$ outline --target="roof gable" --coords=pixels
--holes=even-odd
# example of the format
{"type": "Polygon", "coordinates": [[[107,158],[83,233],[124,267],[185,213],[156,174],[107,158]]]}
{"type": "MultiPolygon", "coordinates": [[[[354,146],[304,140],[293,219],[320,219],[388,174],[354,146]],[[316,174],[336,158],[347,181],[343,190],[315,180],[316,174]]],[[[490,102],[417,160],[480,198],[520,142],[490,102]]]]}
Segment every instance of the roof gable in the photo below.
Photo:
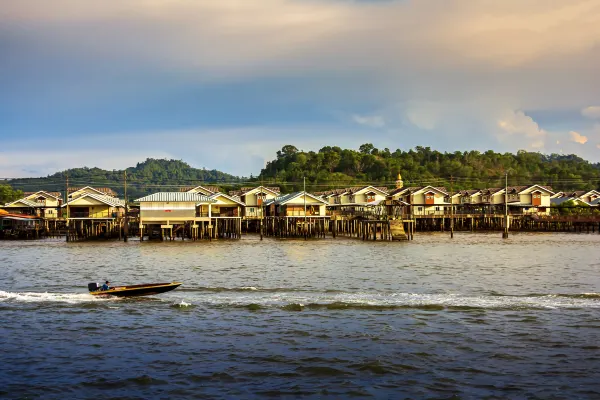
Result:
{"type": "Polygon", "coordinates": [[[378,188],[373,186],[366,186],[364,187],[359,189],[353,192],[355,194],[360,194],[367,193],[370,191],[374,192],[383,196],[389,195],[387,190],[382,190],[382,188],[378,188]]]}
{"type": "Polygon", "coordinates": [[[76,198],[69,201],[61,207],[66,207],[67,205],[71,205],[85,198],[90,198],[107,205],[114,207],[125,207],[125,201],[111,196],[100,195],[93,193],[87,193],[87,192],[76,198]]]}
{"type": "Polygon", "coordinates": [[[245,203],[244,203],[239,199],[235,197],[224,194],[219,192],[209,196],[209,199],[217,201],[218,198],[221,197],[226,199],[230,201],[231,202],[236,203],[242,206],[245,206],[245,203]]]}
{"type": "Polygon", "coordinates": [[[414,192],[415,194],[423,192],[424,193],[431,192],[429,191],[434,192],[444,195],[448,195],[447,190],[446,192],[445,188],[438,188],[430,186],[425,186],[418,190],[417,190],[414,192]]]}
{"type": "Polygon", "coordinates": [[[219,189],[215,186],[204,186],[200,185],[192,188],[183,188],[182,191],[185,192],[196,193],[200,193],[204,195],[209,196],[219,192],[219,189]]]}
{"type": "Polygon", "coordinates": [[[59,195],[57,195],[44,191],[41,190],[27,195],[23,198],[30,199],[35,198],[40,196],[45,197],[49,197],[59,200],[61,199],[59,195]]]}
{"type": "Polygon", "coordinates": [[[307,192],[295,192],[278,197],[270,200],[265,203],[266,206],[273,203],[277,204],[282,205],[289,203],[298,198],[303,196],[305,194],[307,198],[311,198],[320,203],[327,205],[329,203],[322,199],[307,192]]]}
{"type": "MultiPolygon", "coordinates": [[[[518,193],[521,194],[527,194],[537,190],[545,192],[551,194],[549,195],[553,195],[555,193],[548,187],[542,186],[535,184],[537,185],[532,185],[520,190],[518,193]]],[[[513,188],[516,190],[519,188],[513,188]]],[[[509,187],[509,191],[510,193],[510,189],[509,187]]]]}
{"type": "Polygon", "coordinates": [[[43,205],[25,198],[21,198],[10,203],[5,204],[4,208],[5,207],[12,207],[17,208],[28,207],[32,208],[43,207],[43,205]]]}
{"type": "Polygon", "coordinates": [[[280,195],[279,188],[271,187],[257,186],[259,187],[249,188],[242,188],[240,192],[241,192],[241,195],[253,194],[259,192],[265,193],[266,194],[270,194],[274,196],[276,196],[280,195]]]}
{"type": "Polygon", "coordinates": [[[84,186],[86,187],[78,188],[70,188],[69,191],[69,196],[70,198],[73,194],[82,193],[90,193],[90,191],[99,195],[106,195],[103,192],[90,186],[84,186]]]}
{"type": "Polygon", "coordinates": [[[579,196],[580,197],[590,196],[594,195],[596,196],[600,196],[600,192],[599,192],[595,190],[591,190],[589,191],[584,193],[579,196]]]}

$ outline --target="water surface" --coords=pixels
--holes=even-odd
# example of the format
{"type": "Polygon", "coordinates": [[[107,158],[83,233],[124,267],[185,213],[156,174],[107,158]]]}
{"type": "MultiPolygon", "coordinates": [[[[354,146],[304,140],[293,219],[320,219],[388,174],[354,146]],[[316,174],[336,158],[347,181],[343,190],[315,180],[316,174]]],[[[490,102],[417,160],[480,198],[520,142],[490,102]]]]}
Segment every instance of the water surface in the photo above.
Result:
{"type": "Polygon", "coordinates": [[[599,235],[549,234],[521,234],[502,241],[497,234],[460,234],[452,240],[445,234],[420,234],[410,243],[365,242],[342,238],[310,241],[265,239],[249,235],[238,241],[188,242],[102,242],[68,243],[57,240],[0,243],[0,353],[0,396],[11,398],[255,398],[264,397],[343,398],[360,397],[405,398],[600,398],[600,262],[598,256],[599,235]],[[116,284],[174,281],[185,282],[178,290],[158,296],[133,299],[97,299],[87,294],[87,283],[107,279],[116,284]]]}

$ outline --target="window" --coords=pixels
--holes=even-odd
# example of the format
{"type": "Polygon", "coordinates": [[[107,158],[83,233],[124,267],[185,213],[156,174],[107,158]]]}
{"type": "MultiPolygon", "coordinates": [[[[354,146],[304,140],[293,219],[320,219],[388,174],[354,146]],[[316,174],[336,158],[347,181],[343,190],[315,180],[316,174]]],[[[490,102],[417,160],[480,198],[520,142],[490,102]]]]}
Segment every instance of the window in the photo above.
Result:
{"type": "Polygon", "coordinates": [[[250,213],[254,213],[255,211],[255,209],[251,207],[249,210],[250,210],[250,213]]]}

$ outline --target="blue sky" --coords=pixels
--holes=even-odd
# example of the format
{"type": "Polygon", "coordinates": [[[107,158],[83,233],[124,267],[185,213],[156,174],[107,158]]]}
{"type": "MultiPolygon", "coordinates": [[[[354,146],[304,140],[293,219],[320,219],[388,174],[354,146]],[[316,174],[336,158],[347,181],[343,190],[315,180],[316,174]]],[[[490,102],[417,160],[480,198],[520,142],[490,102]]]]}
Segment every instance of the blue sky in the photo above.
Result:
{"type": "Polygon", "coordinates": [[[44,176],[66,168],[83,166],[121,169],[150,157],[183,159],[196,167],[214,168],[238,175],[255,174],[286,143],[309,151],[328,145],[355,148],[368,141],[380,148],[407,149],[420,145],[444,151],[467,150],[516,151],[520,149],[550,153],[574,153],[595,162],[600,160],[600,78],[600,1],[492,0],[347,1],[341,0],[258,0],[253,2],[189,0],[124,0],[120,2],[64,0],[0,0],[0,177],[44,176]]]}

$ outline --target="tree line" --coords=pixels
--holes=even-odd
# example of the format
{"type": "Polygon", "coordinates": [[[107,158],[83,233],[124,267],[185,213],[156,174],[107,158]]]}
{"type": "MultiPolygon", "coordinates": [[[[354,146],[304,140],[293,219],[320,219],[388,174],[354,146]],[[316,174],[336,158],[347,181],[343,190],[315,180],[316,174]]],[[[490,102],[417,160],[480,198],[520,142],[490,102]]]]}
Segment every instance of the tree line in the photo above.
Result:
{"type": "Polygon", "coordinates": [[[379,149],[369,142],[360,146],[358,150],[345,149],[335,146],[326,146],[317,151],[303,151],[292,145],[286,145],[276,154],[276,158],[268,163],[257,179],[267,182],[282,182],[284,187],[289,190],[300,190],[306,177],[307,187],[326,189],[367,183],[374,185],[393,187],[399,173],[401,175],[405,186],[417,186],[426,185],[451,187],[455,190],[501,187],[505,184],[505,173],[508,172],[508,185],[540,184],[552,186],[556,190],[580,190],[597,188],[600,182],[600,164],[589,162],[575,155],[553,154],[549,155],[521,150],[516,153],[499,153],[489,150],[485,152],[473,151],[440,152],[427,147],[418,146],[407,151],[397,149],[392,152],[389,148],[379,149]]]}
{"type": "Polygon", "coordinates": [[[199,182],[209,182],[227,187],[238,187],[237,183],[244,179],[220,171],[194,168],[180,160],[173,160],[148,158],[144,161],[124,170],[106,170],[98,168],[73,168],[44,177],[38,178],[28,178],[12,179],[7,182],[14,188],[26,192],[41,190],[62,192],[64,197],[68,176],[69,188],[86,186],[105,187],[113,189],[120,197],[124,197],[125,171],[128,183],[127,188],[128,199],[132,199],[159,191],[178,191],[180,186],[192,186],[199,182]]]}
{"type": "Polygon", "coordinates": [[[8,180],[0,188],[0,202],[5,203],[21,197],[22,193],[40,190],[65,192],[67,175],[70,187],[94,186],[112,188],[120,197],[124,197],[124,177],[126,171],[128,182],[128,199],[132,199],[160,191],[178,191],[180,187],[202,184],[216,185],[224,192],[242,187],[262,184],[280,186],[283,193],[302,190],[305,177],[307,191],[324,191],[328,189],[367,184],[393,188],[398,175],[401,174],[405,186],[444,186],[448,189],[477,189],[504,186],[504,174],[508,171],[508,185],[540,184],[552,186],[556,190],[582,190],[599,188],[600,182],[600,164],[589,162],[575,155],[545,154],[520,150],[516,153],[499,153],[489,150],[485,152],[471,151],[442,152],[419,146],[405,151],[398,149],[392,152],[389,148],[379,149],[369,142],[360,146],[358,150],[344,149],[337,146],[326,146],[317,151],[303,151],[292,145],[285,145],[257,176],[248,178],[234,176],[217,170],[196,169],[181,160],[149,159],[125,170],[105,170],[98,168],[74,168],[41,178],[25,178],[8,180]]]}

